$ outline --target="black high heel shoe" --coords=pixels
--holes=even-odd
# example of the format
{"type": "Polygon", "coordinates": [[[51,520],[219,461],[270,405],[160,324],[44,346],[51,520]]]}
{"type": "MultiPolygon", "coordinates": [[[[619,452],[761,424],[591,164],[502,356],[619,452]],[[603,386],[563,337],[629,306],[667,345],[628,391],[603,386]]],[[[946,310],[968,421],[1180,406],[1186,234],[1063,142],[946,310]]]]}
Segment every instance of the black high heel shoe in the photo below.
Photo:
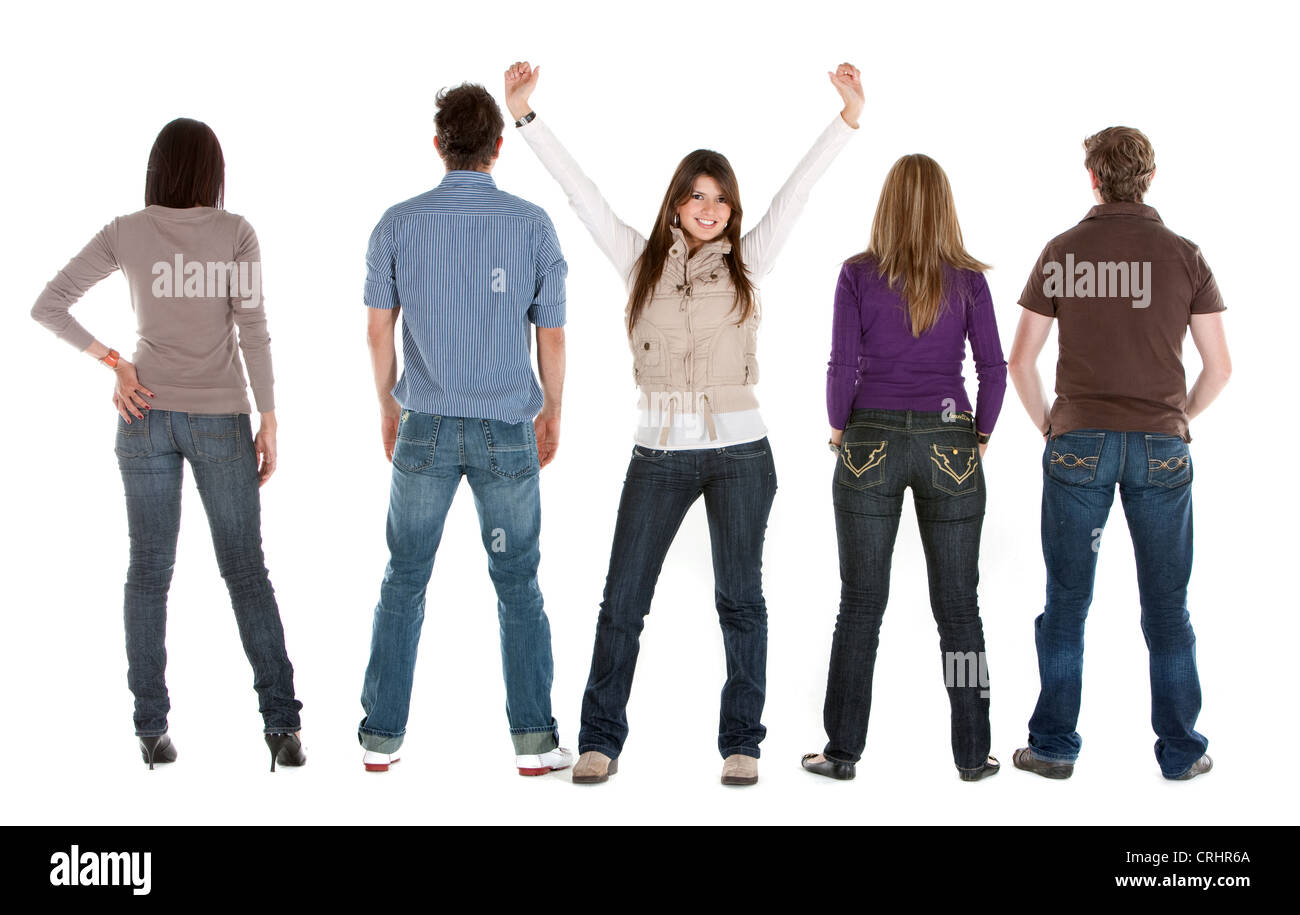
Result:
{"type": "Polygon", "coordinates": [[[155,763],[162,764],[174,762],[177,757],[177,750],[166,733],[159,736],[139,737],[139,745],[144,762],[148,764],[150,770],[154,769],[155,763]]]}
{"type": "Polygon", "coordinates": [[[296,733],[269,733],[264,736],[271,753],[271,772],[275,772],[277,761],[281,766],[296,767],[303,766],[307,760],[300,739],[296,733]]]}

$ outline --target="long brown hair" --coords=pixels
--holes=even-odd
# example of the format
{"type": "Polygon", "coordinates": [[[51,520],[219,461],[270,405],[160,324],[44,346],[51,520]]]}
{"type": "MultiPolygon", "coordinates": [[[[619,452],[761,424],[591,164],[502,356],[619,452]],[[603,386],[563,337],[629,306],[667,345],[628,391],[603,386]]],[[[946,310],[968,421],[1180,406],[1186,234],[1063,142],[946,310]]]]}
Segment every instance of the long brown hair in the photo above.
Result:
{"type": "Polygon", "coordinates": [[[146,175],[145,204],[179,208],[202,206],[219,208],[223,206],[224,176],[224,157],[216,135],[206,123],[187,118],[177,118],[164,126],[157,136],[150,153],[146,175]]]}
{"type": "Polygon", "coordinates": [[[711,177],[718,183],[731,210],[729,222],[721,237],[731,242],[731,251],[725,258],[729,268],[735,293],[735,304],[741,312],[738,324],[744,322],[754,310],[755,292],[741,255],[741,224],[742,210],[736,176],[726,157],[712,150],[699,149],[690,153],[680,162],[671,179],[646,246],[637,260],[633,270],[634,278],[628,304],[627,330],[629,334],[652,297],[654,289],[662,275],[668,253],[674,242],[671,230],[677,209],[691,197],[697,177],[711,177]]]}
{"type": "Polygon", "coordinates": [[[943,265],[982,272],[990,267],[974,259],[965,249],[948,178],[936,161],[922,153],[901,157],[891,168],[884,182],[872,226],[869,247],[849,262],[875,261],[880,277],[887,276],[890,288],[897,289],[901,283],[912,335],[917,338],[936,323],[943,309],[943,265]]]}

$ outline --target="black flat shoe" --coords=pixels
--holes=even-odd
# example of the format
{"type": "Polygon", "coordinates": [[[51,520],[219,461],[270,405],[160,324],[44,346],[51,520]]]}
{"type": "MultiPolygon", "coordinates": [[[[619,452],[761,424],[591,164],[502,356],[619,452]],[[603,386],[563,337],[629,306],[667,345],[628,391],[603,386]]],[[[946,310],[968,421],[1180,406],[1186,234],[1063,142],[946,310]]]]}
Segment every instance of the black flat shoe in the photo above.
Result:
{"type": "Polygon", "coordinates": [[[296,767],[304,765],[306,761],[300,738],[295,733],[269,733],[264,736],[271,753],[271,771],[275,772],[277,761],[281,766],[296,767]]]}
{"type": "Polygon", "coordinates": [[[839,780],[851,780],[855,778],[855,764],[829,759],[820,753],[809,753],[802,757],[801,764],[803,768],[816,774],[839,780]]]}
{"type": "Polygon", "coordinates": [[[997,774],[1000,770],[1000,764],[996,758],[988,756],[985,764],[978,768],[972,769],[966,769],[958,768],[961,779],[967,781],[977,781],[997,774]]]}
{"type": "Polygon", "coordinates": [[[164,734],[159,736],[139,737],[139,745],[143,760],[148,766],[150,770],[154,769],[155,763],[162,764],[174,762],[177,758],[178,754],[168,735],[164,734]]]}

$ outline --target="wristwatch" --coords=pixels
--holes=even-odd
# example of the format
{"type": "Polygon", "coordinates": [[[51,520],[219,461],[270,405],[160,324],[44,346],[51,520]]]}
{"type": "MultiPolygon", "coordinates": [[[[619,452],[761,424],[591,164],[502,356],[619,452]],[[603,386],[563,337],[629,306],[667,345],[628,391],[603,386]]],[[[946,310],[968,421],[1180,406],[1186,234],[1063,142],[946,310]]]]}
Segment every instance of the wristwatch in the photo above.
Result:
{"type": "Polygon", "coordinates": [[[115,369],[117,367],[120,355],[115,349],[110,349],[107,354],[98,360],[110,367],[115,369]]]}
{"type": "Polygon", "coordinates": [[[841,445],[837,445],[833,440],[828,440],[828,446],[831,452],[837,455],[841,454],[841,445]]]}
{"type": "Polygon", "coordinates": [[[977,432],[977,440],[979,444],[986,444],[990,441],[991,435],[987,433],[981,433],[977,432]]]}
{"type": "Polygon", "coordinates": [[[522,127],[526,125],[536,118],[536,113],[530,110],[528,113],[514,122],[516,128],[522,127]]]}

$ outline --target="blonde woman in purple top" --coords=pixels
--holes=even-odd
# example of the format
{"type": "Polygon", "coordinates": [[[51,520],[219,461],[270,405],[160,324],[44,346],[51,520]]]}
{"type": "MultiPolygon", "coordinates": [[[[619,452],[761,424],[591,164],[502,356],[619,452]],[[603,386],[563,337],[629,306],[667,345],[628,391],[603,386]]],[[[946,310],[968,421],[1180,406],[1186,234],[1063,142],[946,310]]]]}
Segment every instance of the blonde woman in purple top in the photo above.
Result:
{"type": "Polygon", "coordinates": [[[831,449],[837,456],[833,490],[842,584],[841,598],[830,662],[823,720],[829,738],[823,753],[804,755],[803,768],[837,779],[851,779],[865,746],[879,630],[888,597],[890,566],[906,488],[911,488],[929,572],[930,603],[939,629],[944,674],[950,700],[953,755],[962,779],[977,780],[997,773],[999,762],[991,756],[987,668],[976,594],[979,544],[985,505],[982,459],[1003,400],[1007,375],[983,264],[966,253],[947,176],[935,161],[921,154],[901,158],[888,173],[878,204],[868,249],[844,263],[836,292],[827,391],[831,449]],[[960,375],[968,339],[973,351],[979,384],[974,413],[960,375]]]}

